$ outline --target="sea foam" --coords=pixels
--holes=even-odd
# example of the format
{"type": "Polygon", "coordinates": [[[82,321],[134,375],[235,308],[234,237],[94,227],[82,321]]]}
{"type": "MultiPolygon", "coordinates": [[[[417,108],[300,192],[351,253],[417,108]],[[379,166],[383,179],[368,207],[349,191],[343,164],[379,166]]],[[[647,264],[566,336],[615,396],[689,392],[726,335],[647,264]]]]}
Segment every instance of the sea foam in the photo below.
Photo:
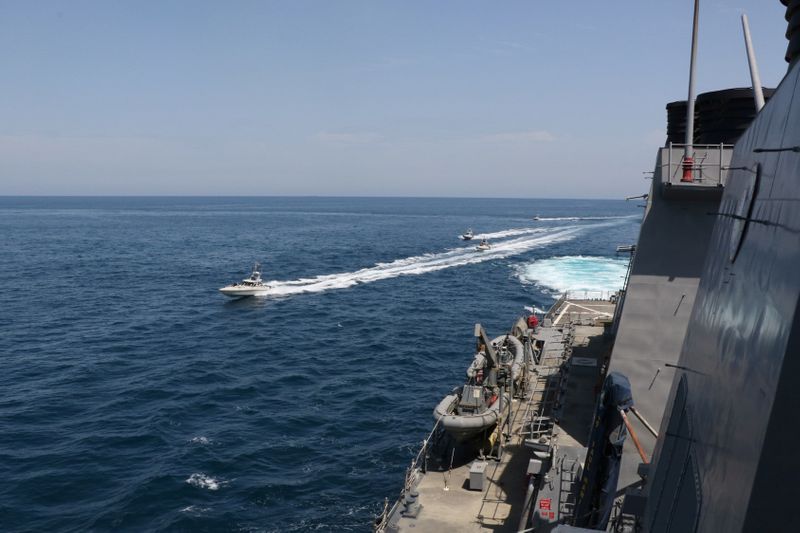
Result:
{"type": "MultiPolygon", "coordinates": [[[[573,240],[581,231],[591,226],[571,226],[558,228],[525,230],[523,235],[514,238],[492,243],[492,249],[480,253],[475,250],[475,243],[437,253],[432,253],[404,258],[351,272],[324,275],[290,281],[270,281],[271,289],[263,295],[269,297],[282,297],[305,293],[314,293],[346,288],[362,283],[369,283],[404,276],[419,275],[445,269],[490,261],[509,257],[554,244],[573,240]]],[[[511,235],[513,231],[517,235],[524,230],[506,230],[506,235],[511,235]]],[[[498,235],[504,232],[498,232],[490,235],[498,235]]]]}
{"type": "Polygon", "coordinates": [[[228,483],[217,479],[202,473],[194,473],[184,481],[189,484],[195,487],[215,491],[224,485],[228,483]]]}
{"type": "Polygon", "coordinates": [[[628,260],[606,257],[564,256],[539,260],[517,267],[517,275],[521,282],[541,286],[554,292],[561,293],[568,291],[581,291],[600,292],[615,291],[622,288],[628,264],[628,260]]]}

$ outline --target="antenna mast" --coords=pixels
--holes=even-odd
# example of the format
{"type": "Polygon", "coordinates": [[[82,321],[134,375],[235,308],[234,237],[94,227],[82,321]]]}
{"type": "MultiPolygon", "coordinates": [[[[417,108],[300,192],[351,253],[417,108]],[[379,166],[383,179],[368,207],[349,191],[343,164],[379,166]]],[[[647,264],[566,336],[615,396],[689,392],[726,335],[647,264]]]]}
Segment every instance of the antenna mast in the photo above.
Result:
{"type": "Polygon", "coordinates": [[[756,111],[759,112],[765,104],[759,72],[751,39],[749,24],[747,15],[743,13],[741,16],[742,25],[744,34],[745,44],[753,89],[756,111]]]}
{"type": "Polygon", "coordinates": [[[686,125],[685,148],[683,166],[683,173],[682,182],[693,182],[693,144],[694,122],[695,98],[695,87],[694,89],[698,33],[699,5],[699,0],[694,0],[694,8],[692,38],[688,93],[687,102],[687,116],[686,125]]]}

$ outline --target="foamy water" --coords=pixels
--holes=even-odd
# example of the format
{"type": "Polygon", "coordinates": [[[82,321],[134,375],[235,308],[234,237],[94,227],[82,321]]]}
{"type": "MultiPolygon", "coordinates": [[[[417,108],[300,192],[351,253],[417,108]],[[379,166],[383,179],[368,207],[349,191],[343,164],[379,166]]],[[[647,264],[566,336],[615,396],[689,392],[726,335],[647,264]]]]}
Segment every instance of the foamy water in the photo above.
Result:
{"type": "Polygon", "coordinates": [[[337,531],[364,531],[402,485],[406,469],[433,424],[429,413],[469,362],[468,348],[475,320],[480,321],[493,337],[508,329],[524,305],[547,309],[556,291],[532,281],[521,284],[514,266],[563,256],[606,257],[618,244],[636,242],[637,219],[530,222],[535,213],[566,217],[641,214],[639,208],[621,201],[586,202],[512,199],[250,198],[32,198],[0,197],[5,260],[0,262],[0,276],[11,286],[26,286],[24,298],[13,291],[0,292],[0,353],[4,353],[0,385],[4,394],[0,448],[5,455],[2,531],[337,531]],[[261,258],[283,293],[320,292],[274,299],[228,300],[216,290],[261,258]],[[482,254],[456,236],[467,227],[490,234],[493,250],[482,254]],[[59,274],[28,283],[28,275],[57,256],[59,274]]]}
{"type": "Polygon", "coordinates": [[[531,230],[531,234],[516,238],[492,243],[492,247],[489,251],[480,252],[475,249],[476,243],[442,252],[409,257],[386,263],[379,263],[371,267],[351,272],[324,275],[290,281],[270,281],[271,289],[263,294],[268,297],[287,296],[305,293],[314,293],[337,289],[344,289],[360,283],[369,283],[404,276],[419,275],[450,268],[480,263],[509,257],[535,249],[571,240],[580,232],[592,226],[573,226],[542,230],[531,230]]]}
{"type": "Polygon", "coordinates": [[[559,293],[567,291],[596,291],[600,292],[615,291],[622,288],[629,260],[620,258],[576,256],[564,256],[539,260],[517,267],[517,277],[524,283],[532,283],[559,293]]]}
{"type": "Polygon", "coordinates": [[[499,239],[524,235],[530,235],[545,232],[548,230],[544,228],[515,228],[513,229],[503,230],[495,232],[481,233],[475,234],[473,240],[488,239],[499,239]]]}
{"type": "Polygon", "coordinates": [[[228,482],[224,482],[202,473],[193,473],[185,482],[191,485],[200,488],[214,491],[218,490],[221,486],[226,484],[228,482]]]}
{"type": "Polygon", "coordinates": [[[586,220],[590,221],[595,220],[613,220],[637,218],[640,216],[638,215],[627,215],[623,216],[594,216],[580,217],[576,216],[564,217],[538,217],[533,220],[537,221],[582,221],[586,220]]]}

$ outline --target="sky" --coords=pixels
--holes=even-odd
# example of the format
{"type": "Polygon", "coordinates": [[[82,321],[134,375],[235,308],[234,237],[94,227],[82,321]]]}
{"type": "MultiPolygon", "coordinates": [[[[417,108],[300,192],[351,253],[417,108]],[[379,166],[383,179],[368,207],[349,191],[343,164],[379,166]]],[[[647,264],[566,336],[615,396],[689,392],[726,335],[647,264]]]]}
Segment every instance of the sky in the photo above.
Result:
{"type": "MultiPolygon", "coordinates": [[[[99,1],[27,2],[0,0],[0,195],[277,195],[618,198],[647,191],[643,173],[653,168],[657,147],[665,142],[665,103],[686,98],[693,0],[528,1],[448,0],[431,1],[319,0],[207,2],[199,1],[99,1]]],[[[776,87],[787,70],[784,8],[778,0],[701,0],[697,92],[750,85],[739,15],[748,14],[763,85],[776,87]]]]}

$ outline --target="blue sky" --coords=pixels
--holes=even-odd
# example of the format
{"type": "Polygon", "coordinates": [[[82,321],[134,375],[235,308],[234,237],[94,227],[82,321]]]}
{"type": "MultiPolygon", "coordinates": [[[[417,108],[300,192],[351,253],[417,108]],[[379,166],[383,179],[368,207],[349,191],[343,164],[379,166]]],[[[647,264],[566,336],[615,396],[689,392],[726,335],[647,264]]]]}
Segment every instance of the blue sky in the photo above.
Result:
{"type": "MultiPolygon", "coordinates": [[[[692,0],[542,1],[289,1],[280,2],[120,1],[0,2],[0,194],[87,195],[382,195],[427,196],[619,197],[644,192],[648,184],[641,173],[652,169],[656,148],[664,141],[666,103],[686,96],[692,0]]],[[[776,86],[786,71],[784,8],[778,0],[702,0],[698,92],[750,84],[739,19],[742,10],[748,13],[764,86],[776,86]]]]}

